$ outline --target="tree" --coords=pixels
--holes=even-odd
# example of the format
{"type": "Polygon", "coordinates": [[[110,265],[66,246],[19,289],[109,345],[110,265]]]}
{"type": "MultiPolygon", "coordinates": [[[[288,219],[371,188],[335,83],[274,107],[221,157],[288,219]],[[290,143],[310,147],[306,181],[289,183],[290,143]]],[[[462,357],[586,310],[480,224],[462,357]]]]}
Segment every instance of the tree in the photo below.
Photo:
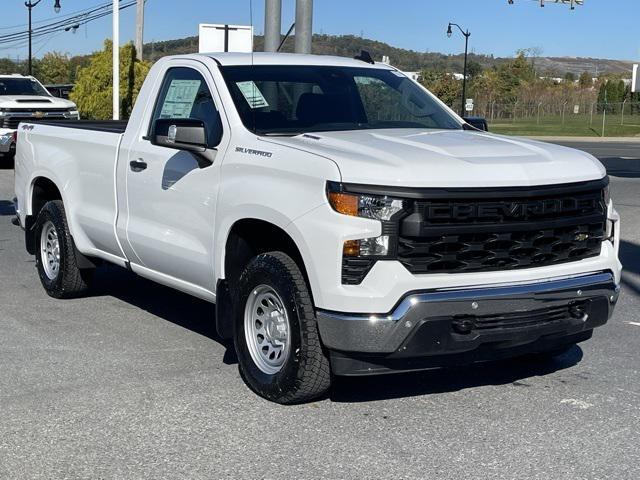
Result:
{"type": "Polygon", "coordinates": [[[3,58],[1,59],[0,60],[0,74],[8,74],[17,73],[18,69],[18,67],[14,61],[8,58],[3,58]]]}
{"type": "Polygon", "coordinates": [[[597,102],[600,104],[604,104],[606,99],[607,100],[609,99],[607,98],[606,97],[607,88],[607,83],[606,81],[601,83],[599,88],[597,102]]]}
{"type": "Polygon", "coordinates": [[[454,76],[450,74],[424,71],[421,77],[421,83],[446,104],[450,106],[459,105],[461,94],[461,82],[456,80],[454,76]]]}
{"type": "Polygon", "coordinates": [[[49,52],[44,55],[39,64],[39,80],[45,84],[60,84],[69,83],[71,79],[70,59],[68,55],[57,52],[49,52]]]}
{"type": "MultiPolygon", "coordinates": [[[[88,66],[79,69],[76,84],[69,97],[77,104],[82,116],[100,120],[109,119],[112,115],[112,44],[111,40],[106,40],[104,50],[96,52],[92,55],[88,66]]],[[[150,63],[136,60],[136,53],[134,45],[130,43],[120,48],[120,86],[121,114],[124,118],[128,118],[143,82],[150,68],[150,63]]]]}
{"type": "Polygon", "coordinates": [[[574,73],[572,72],[567,72],[564,77],[564,79],[568,82],[575,82],[576,78],[574,73]]]}
{"type": "Polygon", "coordinates": [[[483,70],[482,66],[479,62],[472,60],[468,62],[467,69],[467,73],[470,78],[472,78],[476,77],[481,74],[483,70]]]}
{"type": "Polygon", "coordinates": [[[585,71],[580,75],[579,80],[579,86],[582,88],[589,88],[593,86],[593,80],[591,75],[589,72],[585,71]]]}
{"type": "Polygon", "coordinates": [[[518,51],[516,57],[513,61],[509,63],[509,67],[515,77],[516,77],[520,80],[532,80],[535,78],[535,74],[534,67],[528,62],[524,51],[518,51]]]}

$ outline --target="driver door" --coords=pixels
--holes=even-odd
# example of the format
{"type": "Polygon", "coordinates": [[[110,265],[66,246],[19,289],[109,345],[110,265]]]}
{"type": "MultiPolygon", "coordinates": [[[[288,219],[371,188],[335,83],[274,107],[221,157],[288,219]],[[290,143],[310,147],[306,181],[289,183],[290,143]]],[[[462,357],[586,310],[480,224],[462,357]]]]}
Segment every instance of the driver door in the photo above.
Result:
{"type": "MultiPolygon", "coordinates": [[[[210,145],[206,152],[200,154],[152,144],[148,135],[137,138],[129,150],[126,162],[126,197],[127,201],[126,242],[134,271],[156,278],[160,276],[164,283],[179,283],[189,291],[193,287],[208,292],[214,292],[214,225],[219,184],[221,152],[217,150],[218,145],[210,145]]],[[[221,138],[216,129],[222,129],[219,113],[212,95],[213,85],[209,85],[206,79],[212,77],[203,66],[194,61],[194,66],[170,68],[166,70],[148,126],[149,134],[153,131],[154,122],[159,119],[198,119],[204,121],[207,138],[221,138]]]]}

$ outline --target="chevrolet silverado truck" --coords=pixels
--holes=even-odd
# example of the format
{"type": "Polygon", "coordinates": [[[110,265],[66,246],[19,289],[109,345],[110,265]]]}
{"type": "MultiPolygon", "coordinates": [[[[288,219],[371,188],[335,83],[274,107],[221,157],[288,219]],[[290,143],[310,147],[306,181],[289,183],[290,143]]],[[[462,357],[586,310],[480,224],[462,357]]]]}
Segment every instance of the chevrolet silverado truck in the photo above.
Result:
{"type": "Polygon", "coordinates": [[[27,121],[33,122],[43,119],[51,120],[74,119],[79,119],[79,114],[76,105],[71,101],[54,97],[33,77],[15,74],[11,75],[0,75],[0,162],[14,160],[16,131],[20,122],[27,121]]]}
{"type": "Polygon", "coordinates": [[[155,64],[145,81],[128,122],[45,122],[22,124],[18,133],[15,181],[17,215],[45,291],[55,299],[85,295],[97,265],[105,261],[216,304],[215,324],[221,338],[233,340],[242,377],[252,390],[269,400],[286,404],[307,401],[326,393],[334,376],[367,375],[459,365],[524,355],[535,360],[556,354],[586,339],[610,318],[618,298],[621,268],[618,258],[620,222],[611,200],[605,168],[590,154],[554,145],[494,135],[473,128],[426,90],[389,65],[330,56],[220,53],[166,57],[155,64]]]}

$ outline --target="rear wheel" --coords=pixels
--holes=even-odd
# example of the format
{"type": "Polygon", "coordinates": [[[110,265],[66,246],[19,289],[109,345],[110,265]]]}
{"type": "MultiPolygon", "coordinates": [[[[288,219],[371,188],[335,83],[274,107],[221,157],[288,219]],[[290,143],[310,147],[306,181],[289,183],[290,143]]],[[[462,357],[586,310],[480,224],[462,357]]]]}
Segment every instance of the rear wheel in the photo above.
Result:
{"type": "Polygon", "coordinates": [[[74,245],[67,224],[64,207],[61,201],[57,200],[48,202],[39,213],[35,226],[36,267],[42,284],[47,294],[55,298],[70,298],[82,295],[88,290],[94,269],[80,269],[77,264],[74,245]]]}
{"type": "Polygon", "coordinates": [[[270,252],[256,257],[250,261],[240,278],[238,290],[234,339],[242,378],[253,391],[266,399],[283,404],[301,403],[321,396],[329,389],[331,376],[328,358],[321,344],[315,315],[310,293],[300,269],[289,256],[281,252],[270,252]]]}

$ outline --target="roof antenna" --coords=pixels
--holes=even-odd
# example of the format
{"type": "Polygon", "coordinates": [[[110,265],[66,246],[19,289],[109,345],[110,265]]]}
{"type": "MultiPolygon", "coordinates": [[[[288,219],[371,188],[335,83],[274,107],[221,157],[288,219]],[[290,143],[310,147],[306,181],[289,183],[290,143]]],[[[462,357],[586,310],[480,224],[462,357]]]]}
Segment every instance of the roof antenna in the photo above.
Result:
{"type": "Polygon", "coordinates": [[[375,62],[372,58],[369,52],[365,50],[361,50],[360,55],[355,56],[354,59],[362,61],[371,64],[375,64],[375,62]]]}
{"type": "Polygon", "coordinates": [[[294,22],[289,29],[285,35],[276,51],[276,52],[280,52],[281,49],[288,38],[291,34],[295,27],[295,22],[294,22]]]}

